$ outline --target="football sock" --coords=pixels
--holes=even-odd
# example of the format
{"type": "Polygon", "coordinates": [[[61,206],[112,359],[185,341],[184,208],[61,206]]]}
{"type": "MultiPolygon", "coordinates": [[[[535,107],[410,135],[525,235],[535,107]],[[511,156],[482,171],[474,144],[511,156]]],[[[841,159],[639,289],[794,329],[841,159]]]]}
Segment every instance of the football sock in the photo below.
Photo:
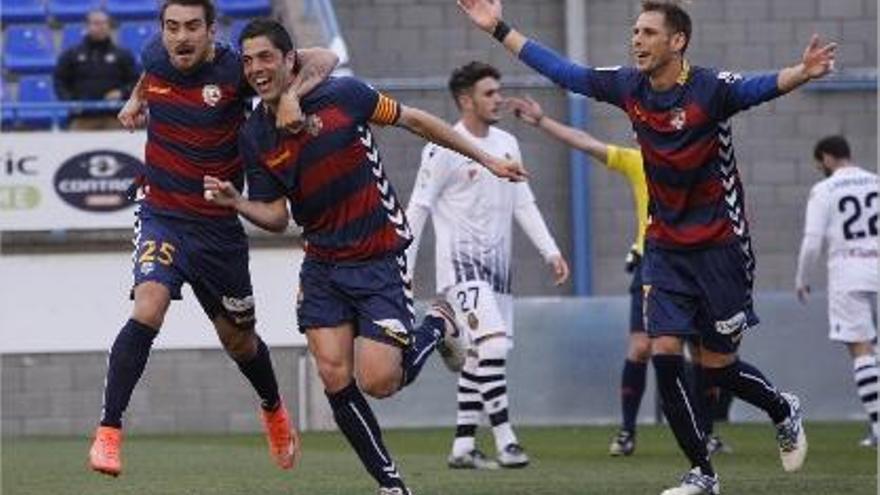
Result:
{"type": "Polygon", "coordinates": [[[483,407],[479,387],[477,374],[478,357],[468,354],[458,380],[457,403],[456,434],[452,450],[453,456],[458,457],[465,455],[475,449],[475,435],[480,420],[483,407]]]}
{"type": "Polygon", "coordinates": [[[864,355],[855,358],[853,362],[854,366],[854,377],[859,397],[870,419],[872,431],[874,435],[880,436],[880,431],[878,431],[878,411],[880,411],[880,400],[878,400],[878,392],[880,392],[880,383],[878,383],[878,369],[876,355],[864,355]]]}
{"type": "Polygon", "coordinates": [[[348,386],[335,393],[326,392],[336,423],[360,459],[365,468],[381,487],[404,487],[403,483],[395,464],[383,443],[381,430],[375,417],[369,405],[353,380],[348,386]]]}
{"type": "Polygon", "coordinates": [[[707,453],[705,442],[688,389],[685,379],[683,355],[661,354],[652,356],[652,360],[655,370],[664,413],[678,443],[693,467],[699,467],[704,475],[713,476],[714,472],[707,453]]]}
{"type": "Polygon", "coordinates": [[[714,428],[714,423],[712,415],[713,408],[717,398],[718,387],[713,386],[709,383],[706,368],[695,364],[693,373],[694,385],[693,394],[697,408],[698,419],[701,429],[707,437],[713,434],[714,428]]]}
{"type": "Polygon", "coordinates": [[[417,377],[435,348],[438,342],[443,336],[445,321],[439,317],[428,315],[423,320],[422,325],[414,329],[411,335],[411,339],[409,345],[403,349],[403,357],[402,361],[403,371],[403,382],[401,388],[413,382],[417,377]]]}
{"type": "Polygon", "coordinates": [[[774,424],[780,423],[790,416],[791,411],[788,403],[780,393],[764,376],[760,371],[751,365],[741,360],[738,360],[725,368],[706,368],[706,376],[710,383],[728,389],[741,399],[765,411],[770,417],[774,424]]]}
{"type": "Polygon", "coordinates": [[[103,410],[100,425],[118,428],[122,428],[122,415],[127,408],[133,391],[145,368],[153,341],[159,331],[130,318],[118,334],[111,348],[108,363],[108,368],[105,385],[103,410]]]}
{"type": "Polygon", "coordinates": [[[633,361],[626,359],[623,368],[621,386],[620,390],[623,422],[622,421],[622,429],[635,433],[636,428],[636,422],[640,405],[644,392],[646,381],[647,363],[633,361]]]}
{"type": "Polygon", "coordinates": [[[725,422],[729,421],[729,416],[734,396],[729,390],[721,388],[715,387],[716,392],[714,402],[712,402],[712,419],[716,422],[725,422]]]}
{"type": "Polygon", "coordinates": [[[479,358],[476,375],[478,379],[479,388],[484,410],[488,416],[492,429],[497,451],[501,451],[508,445],[518,442],[509,421],[508,408],[509,407],[506,383],[506,357],[508,349],[508,343],[505,338],[494,337],[479,344],[477,349],[479,358]]]}
{"type": "Polygon", "coordinates": [[[255,355],[249,360],[245,362],[236,362],[241,372],[249,381],[257,393],[261,400],[261,406],[264,410],[271,411],[276,409],[280,404],[280,399],[278,386],[271,359],[269,350],[260,337],[255,335],[257,342],[257,350],[255,355]]]}

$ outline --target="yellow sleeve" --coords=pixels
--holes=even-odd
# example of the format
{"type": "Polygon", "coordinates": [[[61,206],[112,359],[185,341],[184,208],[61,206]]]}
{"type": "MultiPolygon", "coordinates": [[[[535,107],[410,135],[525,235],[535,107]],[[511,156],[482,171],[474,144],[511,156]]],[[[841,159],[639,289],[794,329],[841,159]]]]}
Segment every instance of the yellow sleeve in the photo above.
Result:
{"type": "Polygon", "coordinates": [[[644,246],[645,233],[648,222],[648,193],[643,161],[641,153],[638,149],[620,147],[609,145],[607,149],[607,164],[608,168],[622,174],[627,178],[633,194],[634,206],[638,224],[636,236],[633,247],[641,254],[644,246]]]}

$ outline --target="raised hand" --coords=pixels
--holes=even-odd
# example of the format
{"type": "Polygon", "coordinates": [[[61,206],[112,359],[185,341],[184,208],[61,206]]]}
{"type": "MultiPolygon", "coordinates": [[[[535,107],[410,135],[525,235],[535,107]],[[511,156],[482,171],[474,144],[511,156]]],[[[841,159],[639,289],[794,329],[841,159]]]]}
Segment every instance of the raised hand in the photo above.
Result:
{"type": "Polygon", "coordinates": [[[523,98],[513,97],[509,97],[505,100],[505,104],[509,110],[513,113],[516,118],[532,126],[537,126],[544,116],[542,108],[538,103],[529,96],[523,98]]]}
{"type": "Polygon", "coordinates": [[[481,29],[490,33],[494,30],[497,23],[502,17],[502,9],[501,0],[457,0],[458,5],[472,21],[476,25],[481,29]]]}
{"type": "Polygon", "coordinates": [[[832,42],[821,46],[819,36],[814,34],[805,50],[802,58],[802,62],[805,74],[811,79],[821,78],[834,70],[834,64],[836,53],[837,44],[832,42]]]}

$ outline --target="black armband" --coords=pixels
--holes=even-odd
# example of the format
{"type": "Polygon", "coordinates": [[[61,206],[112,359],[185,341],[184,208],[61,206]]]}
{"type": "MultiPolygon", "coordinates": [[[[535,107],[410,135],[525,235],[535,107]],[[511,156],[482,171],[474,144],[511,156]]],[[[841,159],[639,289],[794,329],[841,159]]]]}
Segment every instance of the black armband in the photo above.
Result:
{"type": "Polygon", "coordinates": [[[499,19],[493,31],[492,36],[498,41],[503,43],[507,35],[511,32],[512,28],[506,23],[502,20],[499,19]]]}

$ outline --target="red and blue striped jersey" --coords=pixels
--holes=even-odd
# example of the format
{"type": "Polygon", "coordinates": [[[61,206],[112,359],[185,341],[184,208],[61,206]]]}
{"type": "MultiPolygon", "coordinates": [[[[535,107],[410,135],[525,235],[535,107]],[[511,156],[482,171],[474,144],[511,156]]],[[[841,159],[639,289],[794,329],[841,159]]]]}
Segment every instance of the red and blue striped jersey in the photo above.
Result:
{"type": "Polygon", "coordinates": [[[233,182],[240,188],[243,184],[243,166],[238,147],[238,135],[244,120],[245,98],[250,95],[249,88],[243,79],[240,55],[225,44],[216,44],[214,58],[188,73],[183,73],[172,66],[167,52],[158,37],[145,47],[142,56],[145,76],[141,87],[150,112],[145,158],[145,203],[149,211],[173,217],[202,219],[206,217],[238,222],[235,210],[205,201],[203,194],[203,177],[208,174],[233,182]]]}
{"type": "Polygon", "coordinates": [[[646,234],[648,242],[668,248],[695,248],[748,239],[748,224],[744,208],[743,188],[737,168],[729,120],[737,112],[779,96],[776,73],[748,77],[684,64],[684,69],[675,87],[665,91],[653,91],[647,75],[631,67],[592,68],[571,63],[533,41],[529,41],[520,54],[522,60],[555,82],[571,90],[619,107],[627,113],[641,147],[649,193],[649,223],[646,234]]]}
{"type": "Polygon", "coordinates": [[[397,122],[401,105],[356,78],[329,78],[300,100],[302,109],[307,116],[305,129],[297,134],[284,133],[275,128],[275,118],[262,103],[245,123],[242,133],[241,148],[247,173],[248,195],[251,200],[271,202],[283,197],[288,199],[293,220],[303,229],[306,257],[333,262],[357,262],[375,259],[404,250],[413,239],[403,211],[383,168],[377,144],[368,124],[388,125],[397,122]]]}

